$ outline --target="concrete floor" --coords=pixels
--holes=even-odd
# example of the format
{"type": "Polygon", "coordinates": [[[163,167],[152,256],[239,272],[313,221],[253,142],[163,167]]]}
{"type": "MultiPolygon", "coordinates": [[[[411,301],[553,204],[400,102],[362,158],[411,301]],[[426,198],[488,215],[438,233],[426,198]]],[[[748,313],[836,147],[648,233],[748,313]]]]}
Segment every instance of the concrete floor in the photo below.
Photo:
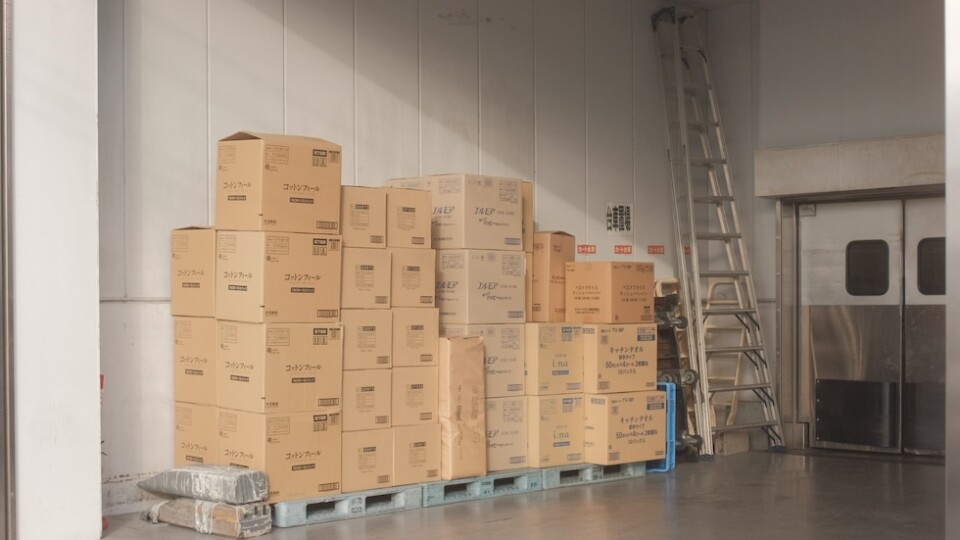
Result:
{"type": "MultiPolygon", "coordinates": [[[[682,464],[669,474],[652,474],[644,478],[556,490],[290,529],[275,529],[267,538],[272,540],[343,539],[397,540],[402,538],[480,540],[523,538],[552,540],[572,538],[595,540],[621,538],[742,540],[760,534],[777,540],[884,539],[936,540],[944,537],[944,466],[930,461],[863,459],[841,454],[814,455],[750,453],[699,463],[682,464]]],[[[108,540],[194,540],[211,538],[167,525],[151,525],[131,515],[111,518],[108,540]]]]}

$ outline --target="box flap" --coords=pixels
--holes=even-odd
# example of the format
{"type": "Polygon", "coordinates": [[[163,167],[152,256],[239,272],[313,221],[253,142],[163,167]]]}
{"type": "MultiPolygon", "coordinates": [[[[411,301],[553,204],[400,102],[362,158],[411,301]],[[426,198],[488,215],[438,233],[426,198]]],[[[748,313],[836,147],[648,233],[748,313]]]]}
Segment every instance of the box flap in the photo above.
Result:
{"type": "Polygon", "coordinates": [[[574,237],[574,235],[570,233],[568,233],[564,231],[543,231],[539,230],[534,233],[535,234],[546,234],[559,235],[568,236],[572,238],[574,237]]]}
{"type": "Polygon", "coordinates": [[[332,146],[339,150],[341,148],[338,144],[316,137],[311,137],[295,135],[271,134],[243,130],[220,139],[220,141],[260,140],[283,141],[290,143],[297,143],[311,145],[315,145],[319,142],[327,146],[332,146]]]}

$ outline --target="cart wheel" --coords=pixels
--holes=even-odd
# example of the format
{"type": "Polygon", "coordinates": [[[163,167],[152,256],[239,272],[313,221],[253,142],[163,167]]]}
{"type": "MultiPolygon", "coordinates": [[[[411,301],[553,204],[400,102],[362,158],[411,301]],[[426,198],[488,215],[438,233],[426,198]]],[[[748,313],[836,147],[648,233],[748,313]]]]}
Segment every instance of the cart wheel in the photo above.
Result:
{"type": "Polygon", "coordinates": [[[698,381],[698,375],[696,371],[690,370],[686,370],[682,372],[681,379],[682,384],[686,386],[695,386],[698,381]]]}
{"type": "Polygon", "coordinates": [[[688,320],[686,316],[682,316],[676,318],[673,323],[675,327],[679,329],[683,329],[687,328],[688,324],[688,320]]]}

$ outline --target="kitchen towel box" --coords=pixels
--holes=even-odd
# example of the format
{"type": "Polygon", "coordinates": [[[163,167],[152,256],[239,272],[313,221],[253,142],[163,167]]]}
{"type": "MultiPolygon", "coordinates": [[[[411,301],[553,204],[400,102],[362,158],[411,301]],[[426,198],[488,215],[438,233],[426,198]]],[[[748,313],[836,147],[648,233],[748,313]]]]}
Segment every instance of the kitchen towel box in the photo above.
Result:
{"type": "Polygon", "coordinates": [[[525,297],[524,256],[522,252],[489,251],[483,250],[444,250],[437,253],[436,295],[437,306],[440,310],[440,325],[455,324],[497,324],[525,322],[525,297]]]}
{"type": "Polygon", "coordinates": [[[527,395],[547,395],[579,393],[583,391],[584,379],[584,366],[583,333],[580,325],[568,323],[526,323],[525,383],[527,395]]]}
{"type": "Polygon", "coordinates": [[[648,391],[600,395],[585,395],[585,432],[584,453],[586,462],[601,465],[610,465],[664,459],[666,443],[666,393],[658,391],[648,391]]]}
{"type": "Polygon", "coordinates": [[[341,319],[344,346],[343,353],[343,370],[377,369],[390,368],[392,364],[393,334],[393,312],[387,309],[369,310],[345,309],[341,311],[341,319]]]}
{"type": "Polygon", "coordinates": [[[571,322],[609,324],[654,323],[654,263],[636,262],[567,262],[566,267],[566,321],[571,322]]]}
{"type": "Polygon", "coordinates": [[[214,318],[198,317],[174,317],[174,401],[210,405],[216,405],[217,389],[217,322],[214,318]]]}
{"type": "Polygon", "coordinates": [[[477,249],[522,251],[522,198],[520,180],[467,174],[447,174],[434,176],[389,180],[388,186],[429,190],[432,198],[432,227],[433,249],[477,249]]]}
{"type": "Polygon", "coordinates": [[[215,220],[217,229],[340,234],[341,174],[341,146],[321,139],[298,136],[239,132],[219,140],[217,148],[216,193],[215,220]]]}
{"type": "Polygon", "coordinates": [[[476,324],[474,325],[446,325],[441,328],[441,335],[445,337],[458,336],[480,336],[484,338],[485,392],[486,398],[524,396],[524,340],[525,331],[523,324],[496,324],[488,325],[476,324]]]}
{"type": "Polygon", "coordinates": [[[393,308],[393,367],[412,366],[436,366],[438,361],[439,317],[439,310],[435,308],[393,308]]]}
{"type": "Polygon", "coordinates": [[[339,409],[332,408],[321,411],[282,414],[272,413],[266,414],[219,409],[217,429],[221,459],[219,464],[261,470],[267,474],[269,483],[269,498],[264,502],[273,503],[303,499],[312,499],[339,494],[341,490],[341,430],[339,409]]]}
{"type": "Polygon", "coordinates": [[[217,319],[250,322],[338,322],[340,309],[341,241],[339,236],[308,234],[247,231],[218,231],[217,246],[216,311],[217,319]]]}
{"type": "Polygon", "coordinates": [[[222,408],[256,412],[296,412],[316,410],[321,407],[341,406],[342,334],[340,324],[288,323],[244,323],[219,320],[217,329],[218,343],[217,352],[218,374],[217,395],[218,405],[222,408]]]}
{"type": "Polygon", "coordinates": [[[357,186],[341,186],[341,231],[344,247],[371,248],[386,248],[386,192],[385,188],[357,186]]]}
{"type": "Polygon", "coordinates": [[[657,381],[657,329],[655,324],[609,325],[596,325],[584,324],[583,329],[583,369],[584,392],[589,393],[614,393],[655,390],[657,381]]]}
{"type": "Polygon", "coordinates": [[[171,231],[171,261],[170,274],[171,314],[175,316],[214,317],[216,309],[215,298],[216,254],[216,231],[209,228],[190,227],[171,231]]]}
{"type": "Polygon", "coordinates": [[[564,322],[566,317],[565,299],[566,289],[566,263],[574,261],[576,248],[574,236],[564,232],[535,232],[534,235],[532,281],[532,313],[528,314],[531,321],[542,322],[564,322]]]}
{"type": "Polygon", "coordinates": [[[440,378],[439,416],[441,428],[441,480],[448,480],[485,475],[487,471],[486,452],[486,435],[483,354],[483,337],[467,337],[440,338],[439,366],[440,378]]]}

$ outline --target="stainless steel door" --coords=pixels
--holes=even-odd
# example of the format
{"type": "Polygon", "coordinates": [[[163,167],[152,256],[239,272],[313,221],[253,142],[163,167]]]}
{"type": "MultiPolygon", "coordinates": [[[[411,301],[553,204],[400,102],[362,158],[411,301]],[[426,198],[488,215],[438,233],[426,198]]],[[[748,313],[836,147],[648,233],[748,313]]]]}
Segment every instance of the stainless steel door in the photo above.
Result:
{"type": "Polygon", "coordinates": [[[902,408],[902,449],[907,453],[944,455],[945,403],[945,222],[943,198],[906,200],[904,204],[904,330],[904,378],[902,408]]]}
{"type": "Polygon", "coordinates": [[[811,443],[813,447],[899,452],[901,445],[900,416],[902,365],[902,265],[903,207],[901,201],[872,201],[868,202],[806,205],[800,211],[799,239],[800,323],[800,357],[812,374],[814,423],[811,428],[811,443]]]}

